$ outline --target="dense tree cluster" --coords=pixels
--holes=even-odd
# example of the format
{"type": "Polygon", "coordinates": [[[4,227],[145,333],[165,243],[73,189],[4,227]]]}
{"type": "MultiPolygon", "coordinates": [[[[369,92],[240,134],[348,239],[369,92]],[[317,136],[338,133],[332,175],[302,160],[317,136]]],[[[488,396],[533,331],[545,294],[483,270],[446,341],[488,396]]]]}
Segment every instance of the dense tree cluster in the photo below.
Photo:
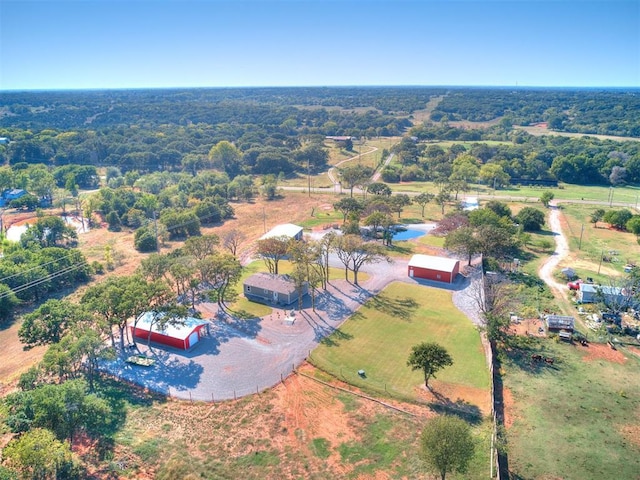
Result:
{"type": "Polygon", "coordinates": [[[640,137],[640,121],[637,114],[640,109],[640,99],[636,91],[584,89],[537,89],[533,88],[519,89],[489,88],[477,89],[451,89],[431,114],[431,120],[438,122],[444,119],[453,120],[488,121],[503,117],[509,118],[510,123],[518,125],[527,125],[546,121],[551,130],[581,133],[640,137]]]}
{"type": "MultiPolygon", "coordinates": [[[[617,142],[610,140],[600,140],[592,137],[574,138],[555,136],[533,136],[522,133],[497,135],[493,129],[475,130],[476,140],[501,140],[501,142],[489,144],[478,141],[467,147],[457,143],[448,148],[429,143],[427,133],[432,133],[434,138],[442,139],[440,128],[424,125],[410,129],[409,136],[393,147],[399,161],[386,168],[382,173],[383,179],[388,182],[432,180],[437,183],[452,182],[460,184],[483,183],[498,187],[510,184],[552,184],[557,181],[580,184],[604,184],[617,185],[640,182],[640,142],[617,142]]],[[[447,131],[465,132],[466,130],[448,127],[447,131]]]]}

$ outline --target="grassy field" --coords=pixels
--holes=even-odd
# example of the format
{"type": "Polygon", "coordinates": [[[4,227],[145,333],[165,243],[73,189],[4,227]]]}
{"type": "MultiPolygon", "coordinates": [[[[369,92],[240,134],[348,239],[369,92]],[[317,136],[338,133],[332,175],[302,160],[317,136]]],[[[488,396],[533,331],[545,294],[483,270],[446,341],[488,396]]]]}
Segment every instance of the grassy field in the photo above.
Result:
{"type": "MultiPolygon", "coordinates": [[[[470,196],[489,195],[497,197],[502,197],[507,201],[511,200],[520,201],[523,197],[528,202],[534,202],[544,191],[551,191],[556,199],[567,200],[577,200],[620,203],[624,203],[629,208],[635,209],[640,205],[638,201],[640,197],[640,187],[629,186],[612,188],[604,186],[587,186],[567,184],[560,184],[558,188],[543,187],[513,186],[495,190],[485,185],[472,184],[470,190],[465,194],[470,196]]],[[[393,191],[400,192],[420,192],[425,191],[437,194],[438,188],[433,182],[413,182],[409,183],[389,184],[393,191]]],[[[460,196],[464,197],[465,193],[461,192],[460,196]]]]}
{"type": "Polygon", "coordinates": [[[588,348],[558,343],[551,340],[540,340],[533,349],[556,360],[553,366],[532,365],[527,350],[520,355],[512,354],[503,365],[503,382],[509,393],[506,398],[512,397],[511,414],[507,416],[508,447],[510,470],[516,474],[511,478],[583,480],[613,478],[636,479],[640,470],[640,363],[638,356],[627,353],[627,359],[619,352],[610,351],[607,345],[592,345],[588,348]]]}
{"type": "Polygon", "coordinates": [[[326,339],[312,354],[313,362],[317,366],[362,388],[378,392],[387,392],[415,400],[419,397],[423,380],[421,372],[412,371],[405,365],[412,346],[421,341],[436,341],[445,347],[454,359],[454,365],[443,370],[438,376],[438,381],[488,391],[489,380],[484,353],[478,332],[468,319],[452,305],[451,292],[420,286],[395,283],[370,300],[335,333],[326,339]],[[366,379],[359,378],[356,372],[361,369],[366,370],[366,379]]]}
{"type": "Polygon", "coordinates": [[[478,331],[452,304],[450,292],[425,287],[394,283],[368,302],[312,353],[311,362],[322,370],[369,393],[427,404],[436,411],[461,415],[473,424],[478,446],[472,467],[466,475],[452,478],[487,478],[488,450],[491,423],[487,418],[489,411],[489,375],[478,331]],[[431,381],[435,394],[429,395],[423,387],[424,380],[421,372],[411,370],[406,364],[411,347],[422,341],[435,341],[444,346],[452,356],[454,363],[437,374],[437,379],[431,381]],[[364,379],[357,374],[359,370],[365,370],[364,379]]]}
{"type": "MultiPolygon", "coordinates": [[[[628,263],[640,263],[640,247],[634,234],[607,228],[607,224],[599,223],[596,229],[589,219],[590,215],[596,208],[595,206],[576,204],[566,204],[561,207],[567,222],[565,231],[572,254],[570,262],[577,266],[577,270],[585,276],[598,276],[598,267],[601,271],[601,281],[605,280],[607,275],[611,273],[623,274],[624,266],[628,263]],[[600,265],[600,258],[603,254],[611,258],[612,262],[604,262],[600,265]],[[612,255],[608,252],[618,252],[612,255]]],[[[606,206],[605,211],[610,209],[606,206]]]]}

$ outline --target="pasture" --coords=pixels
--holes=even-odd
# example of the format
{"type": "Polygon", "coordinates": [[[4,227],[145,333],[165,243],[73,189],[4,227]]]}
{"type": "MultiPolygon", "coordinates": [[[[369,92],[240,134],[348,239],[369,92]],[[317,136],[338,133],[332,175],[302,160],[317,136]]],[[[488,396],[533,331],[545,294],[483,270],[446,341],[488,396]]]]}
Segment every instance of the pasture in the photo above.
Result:
{"type": "Polygon", "coordinates": [[[420,401],[430,397],[424,388],[423,372],[411,370],[406,364],[412,346],[423,341],[436,341],[447,349],[455,363],[438,373],[433,385],[436,392],[440,389],[456,393],[450,401],[474,406],[480,411],[487,413],[489,398],[489,375],[479,333],[471,323],[452,303],[450,291],[401,283],[393,283],[376,296],[369,300],[334,333],[323,340],[312,354],[311,362],[319,368],[364,390],[394,396],[413,401],[420,401]],[[366,377],[361,379],[356,372],[362,369],[366,371],[366,377]]]}
{"type": "Polygon", "coordinates": [[[371,299],[313,351],[309,361],[335,379],[344,381],[369,394],[403,400],[428,406],[436,412],[458,415],[471,422],[478,447],[470,470],[466,475],[453,478],[488,478],[489,444],[491,432],[489,374],[479,333],[467,318],[452,305],[451,292],[422,286],[393,283],[375,297],[371,299]],[[428,392],[424,387],[424,379],[421,371],[412,371],[406,364],[412,346],[423,341],[435,341],[444,346],[453,358],[454,364],[437,373],[437,378],[429,381],[434,392],[428,392]],[[364,370],[364,376],[357,375],[359,370],[364,370]]]}
{"type": "MultiPolygon", "coordinates": [[[[590,215],[597,208],[603,208],[606,212],[612,208],[578,204],[562,204],[562,210],[565,220],[563,226],[571,251],[571,256],[565,263],[574,266],[580,275],[593,277],[607,283],[607,275],[622,275],[626,263],[640,263],[640,247],[634,234],[611,229],[605,222],[598,222],[597,228],[590,221],[590,215]],[[610,261],[600,262],[601,255],[610,261]]],[[[620,206],[612,209],[620,210],[620,206]]]]}
{"type": "Polygon", "coordinates": [[[637,478],[640,467],[640,358],[629,351],[612,351],[607,345],[591,344],[586,347],[541,339],[532,341],[530,349],[511,351],[504,356],[502,368],[505,399],[509,465],[514,478],[538,479],[559,478],[566,480],[582,480],[612,478],[637,478]],[[530,355],[533,351],[555,359],[553,365],[531,361],[530,355]]]}

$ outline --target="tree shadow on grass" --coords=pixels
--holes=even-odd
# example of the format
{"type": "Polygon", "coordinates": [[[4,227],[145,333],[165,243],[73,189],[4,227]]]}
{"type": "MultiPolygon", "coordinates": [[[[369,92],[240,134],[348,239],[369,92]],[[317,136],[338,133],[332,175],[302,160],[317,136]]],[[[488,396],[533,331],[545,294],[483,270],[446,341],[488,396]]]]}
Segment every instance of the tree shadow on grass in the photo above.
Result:
{"type": "Polygon", "coordinates": [[[479,407],[461,399],[453,401],[444,395],[432,390],[431,391],[432,394],[437,400],[428,404],[431,409],[440,414],[446,414],[456,416],[473,425],[479,425],[482,421],[482,413],[479,407]]]}
{"type": "Polygon", "coordinates": [[[405,244],[405,245],[403,245],[399,243],[393,244],[387,247],[388,251],[400,254],[404,256],[410,255],[414,253],[413,251],[413,247],[408,245],[406,245],[406,242],[401,242],[405,244]]]}
{"type": "Polygon", "coordinates": [[[353,335],[346,333],[342,331],[337,327],[332,333],[327,336],[323,337],[320,341],[320,343],[326,346],[331,347],[335,347],[340,346],[343,341],[347,341],[353,339],[353,335]]]}
{"type": "Polygon", "coordinates": [[[392,298],[382,293],[367,300],[366,306],[374,309],[391,316],[399,318],[406,321],[410,321],[418,307],[418,303],[413,298],[392,298]]]}

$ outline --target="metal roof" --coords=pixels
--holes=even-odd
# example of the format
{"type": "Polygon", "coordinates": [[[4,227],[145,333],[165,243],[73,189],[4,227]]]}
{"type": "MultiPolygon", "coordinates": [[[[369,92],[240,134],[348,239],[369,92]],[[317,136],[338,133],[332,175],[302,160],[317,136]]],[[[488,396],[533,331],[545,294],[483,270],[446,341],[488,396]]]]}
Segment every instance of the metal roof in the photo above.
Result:
{"type": "Polygon", "coordinates": [[[184,340],[198,327],[210,323],[206,320],[198,319],[194,317],[188,317],[180,319],[183,323],[183,325],[173,325],[167,324],[162,329],[156,320],[157,316],[161,318],[164,314],[150,311],[140,314],[135,328],[147,331],[151,330],[153,332],[173,338],[184,340]],[[152,322],[157,322],[152,324],[152,322]]]}
{"type": "Polygon", "coordinates": [[[443,257],[433,256],[421,254],[414,254],[410,260],[408,265],[414,267],[429,269],[447,272],[453,272],[459,260],[443,257]]]}
{"type": "Polygon", "coordinates": [[[599,291],[604,295],[623,295],[625,290],[619,287],[608,286],[604,286],[591,284],[582,283],[578,285],[581,292],[597,293],[599,291]]]}
{"type": "Polygon", "coordinates": [[[298,235],[303,231],[303,227],[302,227],[289,223],[286,224],[281,224],[274,227],[269,231],[260,237],[260,241],[261,240],[268,238],[284,236],[287,237],[294,238],[298,235]]]}
{"type": "Polygon", "coordinates": [[[547,322],[547,326],[551,328],[568,328],[573,329],[575,324],[575,320],[572,316],[552,315],[547,315],[545,318],[547,322]]]}
{"type": "Polygon", "coordinates": [[[297,290],[294,282],[289,275],[279,275],[261,272],[250,276],[244,281],[244,285],[264,289],[271,291],[275,291],[281,294],[292,294],[297,290]]]}

